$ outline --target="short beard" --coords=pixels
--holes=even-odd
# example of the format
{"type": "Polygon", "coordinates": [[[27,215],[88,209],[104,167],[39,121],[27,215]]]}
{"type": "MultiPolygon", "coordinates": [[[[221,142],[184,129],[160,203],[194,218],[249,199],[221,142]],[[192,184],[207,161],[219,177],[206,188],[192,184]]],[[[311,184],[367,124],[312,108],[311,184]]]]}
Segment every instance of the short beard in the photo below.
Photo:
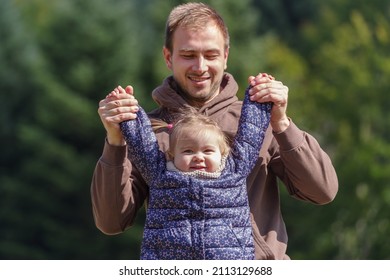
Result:
{"type": "Polygon", "coordinates": [[[195,97],[189,94],[189,92],[181,87],[179,83],[175,81],[175,89],[177,92],[186,102],[192,106],[200,108],[201,107],[217,95],[220,87],[220,84],[216,84],[211,88],[212,96],[210,93],[206,95],[208,96],[202,97],[195,97]]]}

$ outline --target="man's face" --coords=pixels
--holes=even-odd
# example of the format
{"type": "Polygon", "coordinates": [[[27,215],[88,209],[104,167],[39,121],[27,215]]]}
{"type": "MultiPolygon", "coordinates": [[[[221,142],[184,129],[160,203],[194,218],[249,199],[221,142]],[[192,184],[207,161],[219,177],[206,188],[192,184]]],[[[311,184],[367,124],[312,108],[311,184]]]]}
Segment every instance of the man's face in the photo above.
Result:
{"type": "Polygon", "coordinates": [[[214,24],[207,24],[204,28],[196,30],[190,28],[180,27],[175,31],[173,38],[173,51],[171,52],[166,48],[163,50],[166,63],[168,67],[173,73],[173,77],[178,84],[182,92],[184,98],[192,105],[203,105],[218,95],[223,75],[227,65],[228,51],[225,47],[223,35],[214,24]]]}

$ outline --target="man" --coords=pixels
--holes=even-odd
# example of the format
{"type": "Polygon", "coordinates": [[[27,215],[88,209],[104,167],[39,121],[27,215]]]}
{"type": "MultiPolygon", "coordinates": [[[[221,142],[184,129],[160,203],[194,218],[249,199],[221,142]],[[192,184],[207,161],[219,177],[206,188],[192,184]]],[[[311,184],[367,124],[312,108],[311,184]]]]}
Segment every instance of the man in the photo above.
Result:
{"type": "MultiPolygon", "coordinates": [[[[330,159],[313,137],[298,128],[286,114],[288,95],[288,88],[280,82],[267,75],[249,76],[249,83],[254,87],[250,90],[251,100],[258,102],[273,102],[270,126],[267,131],[257,164],[247,179],[248,195],[252,218],[253,237],[255,242],[255,259],[288,259],[287,250],[287,233],[281,214],[277,178],[282,180],[291,196],[317,204],[330,203],[334,198],[338,189],[338,182],[336,173],[330,159]]],[[[188,3],[174,8],[170,14],[167,22],[165,43],[163,53],[167,67],[172,71],[172,75],[153,91],[153,98],[159,104],[159,108],[150,113],[150,117],[172,122],[177,108],[190,105],[215,120],[229,137],[233,138],[236,132],[242,103],[236,96],[238,87],[233,77],[226,72],[229,50],[229,36],[222,18],[210,7],[201,3],[188,3]]],[[[116,98],[108,97],[100,101],[98,112],[107,134],[103,153],[96,166],[92,181],[91,192],[94,216],[97,227],[106,234],[116,234],[122,232],[132,225],[138,211],[148,198],[148,187],[136,169],[127,158],[127,148],[119,127],[119,123],[136,117],[137,103],[131,86],[126,86],[126,95],[118,86],[116,98]]],[[[168,147],[168,135],[164,133],[156,133],[160,148],[165,152],[168,147]]]]}

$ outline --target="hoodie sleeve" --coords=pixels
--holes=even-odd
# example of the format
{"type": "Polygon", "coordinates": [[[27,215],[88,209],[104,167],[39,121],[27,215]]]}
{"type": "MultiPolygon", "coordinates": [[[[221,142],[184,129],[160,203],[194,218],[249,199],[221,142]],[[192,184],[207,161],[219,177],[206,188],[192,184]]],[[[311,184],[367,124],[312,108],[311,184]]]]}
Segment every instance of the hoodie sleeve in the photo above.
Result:
{"type": "Polygon", "coordinates": [[[236,134],[232,149],[232,153],[236,164],[236,170],[243,174],[248,175],[252,170],[258,159],[259,152],[265,136],[265,133],[269,125],[272,105],[271,103],[259,103],[250,101],[249,96],[249,92],[250,86],[246,90],[239,123],[237,134],[236,134]]]}
{"type": "Polygon", "coordinates": [[[290,119],[290,125],[287,130],[281,133],[274,133],[274,137],[279,147],[279,155],[271,164],[272,171],[283,181],[290,194],[299,199],[312,202],[316,204],[325,204],[331,202],[335,197],[338,191],[338,181],[337,174],[330,158],[320,146],[317,140],[312,136],[306,132],[301,130],[290,119]]]}
{"type": "Polygon", "coordinates": [[[91,196],[93,215],[95,223],[98,229],[104,233],[110,235],[121,233],[127,228],[133,225],[138,211],[144,203],[148,193],[148,188],[136,169],[127,158],[127,146],[111,146],[106,139],[103,152],[96,165],[91,184],[91,196]]]}

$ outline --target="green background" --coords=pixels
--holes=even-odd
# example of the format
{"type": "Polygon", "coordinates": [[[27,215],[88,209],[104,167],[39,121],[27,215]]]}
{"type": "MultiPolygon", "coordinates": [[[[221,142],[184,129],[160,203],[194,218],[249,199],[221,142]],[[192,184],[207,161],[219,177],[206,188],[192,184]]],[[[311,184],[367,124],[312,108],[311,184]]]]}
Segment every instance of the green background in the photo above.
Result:
{"type": "MultiPolygon", "coordinates": [[[[170,73],[164,64],[162,50],[165,22],[169,12],[174,6],[187,1],[131,0],[0,0],[0,146],[0,259],[138,259],[144,213],[140,213],[137,224],[121,235],[106,236],[95,227],[91,210],[90,187],[93,170],[102,150],[105,134],[97,112],[98,102],[117,85],[133,85],[137,99],[148,111],[158,106],[151,100],[151,91],[170,73]]],[[[313,134],[333,160],[339,179],[340,189],[335,201],[326,206],[315,206],[290,198],[281,183],[282,209],[289,234],[288,253],[292,259],[390,259],[389,225],[390,185],[390,97],[390,2],[385,0],[309,0],[291,1],[205,0],[219,11],[227,23],[232,38],[228,69],[236,78],[243,94],[248,76],[262,72],[270,73],[289,87],[288,114],[300,128],[313,134]]]]}

